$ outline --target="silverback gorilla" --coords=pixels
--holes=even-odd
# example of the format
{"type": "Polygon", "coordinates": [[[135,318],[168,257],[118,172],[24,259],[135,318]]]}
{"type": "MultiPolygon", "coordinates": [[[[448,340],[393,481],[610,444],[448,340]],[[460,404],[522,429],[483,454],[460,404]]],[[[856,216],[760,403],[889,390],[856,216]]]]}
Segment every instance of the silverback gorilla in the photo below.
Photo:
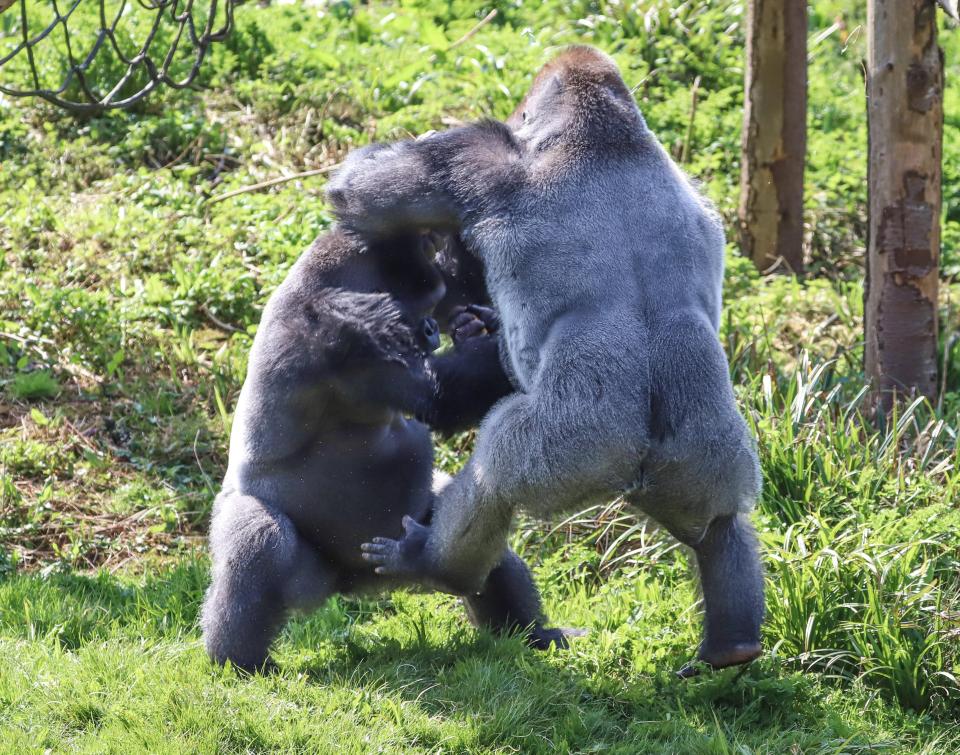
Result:
{"type": "MultiPolygon", "coordinates": [[[[213,575],[200,618],[207,650],[214,660],[251,671],[266,664],[270,644],[291,610],[312,608],[334,593],[385,587],[359,553],[362,542],[388,530],[399,535],[402,514],[426,522],[431,515],[433,451],[428,427],[404,415],[429,414],[450,428],[471,418],[457,415],[461,372],[472,370],[490,338],[465,338],[463,359],[456,353],[439,357],[434,371],[426,358],[439,342],[438,326],[428,315],[444,294],[444,281],[428,256],[418,233],[367,244],[337,228],[319,238],[297,262],[265,308],[252,350],[232,429],[228,469],[214,508],[210,537],[213,575]],[[438,405],[439,383],[453,382],[438,405]]],[[[511,551],[504,548],[481,590],[464,599],[472,621],[502,631],[524,630],[531,645],[563,644],[562,632],[542,627],[539,595],[524,563],[511,551]]],[[[500,373],[496,365],[490,373],[495,384],[500,373]]],[[[474,377],[484,382],[479,366],[474,377]]]]}
{"type": "Polygon", "coordinates": [[[735,404],[726,358],[718,341],[724,241],[720,219],[667,154],[646,125],[613,60],[591,47],[572,47],[541,69],[525,99],[505,124],[490,120],[411,141],[369,147],[353,153],[328,187],[328,197],[344,225],[377,238],[421,228],[456,230],[482,263],[488,290],[501,319],[508,367],[519,390],[498,402],[482,422],[472,458],[439,497],[429,527],[407,518],[404,539],[374,538],[363,550],[381,574],[423,579],[462,595],[477,590],[502,553],[514,510],[551,513],[622,495],[696,552],[705,606],[705,630],[698,657],[715,668],[747,662],[761,654],[760,629],[764,611],[763,580],[755,534],[746,515],[759,495],[760,479],[755,444],[735,404]]]}

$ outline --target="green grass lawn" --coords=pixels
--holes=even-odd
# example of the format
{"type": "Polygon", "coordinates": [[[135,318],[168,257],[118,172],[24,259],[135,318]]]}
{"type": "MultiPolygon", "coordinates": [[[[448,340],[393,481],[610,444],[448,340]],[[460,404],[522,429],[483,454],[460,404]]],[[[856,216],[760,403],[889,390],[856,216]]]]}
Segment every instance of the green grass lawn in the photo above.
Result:
{"type": "MultiPolygon", "coordinates": [[[[865,57],[864,10],[853,0],[812,1],[807,196],[811,276],[804,282],[758,276],[733,243],[742,109],[743,8],[741,2],[496,2],[419,0],[399,4],[249,5],[238,12],[238,29],[207,61],[197,89],[161,92],[133,111],[78,121],[40,104],[0,100],[0,752],[737,752],[960,752],[960,475],[956,435],[960,428],[960,284],[960,30],[943,29],[946,64],[942,326],[943,389],[935,405],[907,405],[895,416],[866,420],[861,361],[866,137],[861,60],[865,57]],[[204,536],[213,497],[225,466],[229,424],[261,306],[303,248],[331,223],[320,175],[210,203],[210,198],[274,177],[332,165],[355,146],[510,111],[555,46],[574,41],[596,44],[616,57],[651,127],[718,205],[730,231],[723,338],[742,409],[757,434],[766,487],[756,515],[768,573],[767,656],[741,673],[732,669],[680,682],[672,673],[695,653],[700,620],[687,553],[612,503],[559,522],[518,521],[513,544],[534,566],[553,622],[590,630],[566,652],[539,653],[471,629],[453,598],[404,592],[364,599],[337,598],[315,614],[292,621],[275,648],[279,672],[249,679],[209,665],[195,620],[207,577],[204,536]],[[493,6],[499,15],[468,41],[449,50],[493,6]],[[697,108],[691,121],[691,87],[699,76],[697,108]]],[[[466,459],[473,437],[467,433],[437,448],[438,464],[452,472],[466,459]]],[[[62,52],[54,39],[40,52],[43,71],[59,72],[62,52]]],[[[18,15],[0,15],[0,57],[15,34],[18,15]]],[[[90,25],[77,11],[73,39],[90,25]]],[[[144,22],[135,3],[129,29],[144,22]]],[[[0,68],[0,82],[24,72],[0,68]]]]}

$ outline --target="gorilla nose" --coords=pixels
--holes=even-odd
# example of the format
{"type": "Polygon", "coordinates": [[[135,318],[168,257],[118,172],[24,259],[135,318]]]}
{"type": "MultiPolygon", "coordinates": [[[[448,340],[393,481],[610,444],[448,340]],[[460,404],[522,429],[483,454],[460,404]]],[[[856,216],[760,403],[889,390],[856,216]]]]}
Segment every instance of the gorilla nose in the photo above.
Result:
{"type": "Polygon", "coordinates": [[[431,317],[424,317],[421,321],[418,331],[418,335],[421,347],[428,352],[433,352],[440,346],[440,329],[436,320],[431,317]]]}

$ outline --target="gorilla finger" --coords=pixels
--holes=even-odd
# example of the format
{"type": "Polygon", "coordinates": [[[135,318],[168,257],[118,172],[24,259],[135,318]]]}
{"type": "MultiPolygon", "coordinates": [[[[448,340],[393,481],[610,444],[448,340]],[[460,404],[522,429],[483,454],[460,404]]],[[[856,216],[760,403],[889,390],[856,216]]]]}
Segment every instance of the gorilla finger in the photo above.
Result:
{"type": "Polygon", "coordinates": [[[495,309],[485,306],[477,304],[470,304],[465,308],[467,312],[471,313],[483,320],[497,319],[497,314],[495,309]]]}
{"type": "Polygon", "coordinates": [[[500,319],[496,310],[485,306],[475,304],[468,306],[467,311],[477,316],[485,325],[489,332],[493,333],[500,329],[500,319]]]}
{"type": "Polygon", "coordinates": [[[372,542],[363,543],[361,546],[361,551],[367,553],[378,553],[383,552],[391,546],[395,541],[385,538],[381,538],[374,538],[372,542]]]}
{"type": "Polygon", "coordinates": [[[452,332],[465,325],[472,322],[476,322],[481,321],[474,315],[467,312],[462,312],[450,319],[450,328],[452,332]]]}
{"type": "Polygon", "coordinates": [[[485,332],[486,327],[482,321],[478,320],[473,321],[457,329],[454,334],[453,339],[456,342],[462,342],[478,336],[485,332]]]}

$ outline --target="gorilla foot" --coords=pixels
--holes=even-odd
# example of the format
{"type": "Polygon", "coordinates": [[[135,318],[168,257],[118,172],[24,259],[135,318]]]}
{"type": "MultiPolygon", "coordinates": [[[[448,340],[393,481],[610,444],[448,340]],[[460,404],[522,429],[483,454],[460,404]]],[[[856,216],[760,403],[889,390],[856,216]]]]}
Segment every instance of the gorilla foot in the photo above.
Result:
{"type": "Polygon", "coordinates": [[[552,647],[562,650],[568,649],[569,645],[566,636],[563,630],[558,628],[550,629],[537,625],[531,628],[526,637],[526,643],[531,648],[544,651],[552,647]]]}
{"type": "MultiPolygon", "coordinates": [[[[719,650],[701,650],[697,660],[714,670],[719,670],[728,667],[747,664],[762,655],[762,645],[757,641],[756,643],[738,643],[719,650]]],[[[679,678],[691,678],[700,674],[699,663],[693,662],[685,665],[676,673],[679,678]]]]}
{"type": "Polygon", "coordinates": [[[753,643],[738,643],[716,651],[710,650],[702,651],[699,658],[714,669],[719,669],[731,666],[746,664],[760,656],[763,648],[759,642],[753,643]]]}
{"type": "Polygon", "coordinates": [[[557,628],[549,629],[536,624],[528,634],[526,640],[529,647],[538,650],[547,650],[551,647],[555,647],[560,650],[565,650],[569,648],[569,638],[581,637],[586,635],[588,631],[584,629],[574,628],[557,628]]]}
{"type": "Polygon", "coordinates": [[[388,576],[415,582],[434,590],[459,596],[463,596],[477,591],[480,587],[465,580],[459,582],[448,574],[438,569],[426,553],[426,545],[432,529],[418,522],[410,516],[403,516],[402,523],[405,533],[401,541],[383,537],[374,537],[371,542],[361,544],[362,558],[374,566],[375,573],[382,576],[388,576]]]}

